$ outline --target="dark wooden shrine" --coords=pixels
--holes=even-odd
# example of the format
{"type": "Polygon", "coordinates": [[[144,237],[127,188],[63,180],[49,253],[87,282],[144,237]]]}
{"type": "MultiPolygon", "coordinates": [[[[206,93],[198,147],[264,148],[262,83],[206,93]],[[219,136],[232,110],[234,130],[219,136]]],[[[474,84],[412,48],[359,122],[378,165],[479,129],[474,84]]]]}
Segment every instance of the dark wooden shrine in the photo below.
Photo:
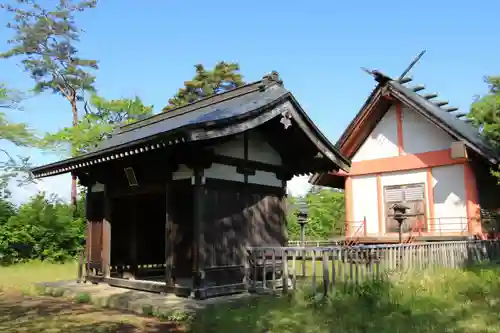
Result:
{"type": "Polygon", "coordinates": [[[302,109],[291,93],[286,91],[276,72],[261,80],[222,94],[216,95],[121,128],[89,154],[36,168],[32,170],[35,177],[44,177],[71,172],[87,189],[87,227],[85,268],[87,280],[123,287],[158,292],[173,292],[183,295],[194,295],[201,298],[244,289],[245,265],[248,261],[246,246],[273,246],[285,245],[287,241],[285,211],[286,182],[296,175],[349,168],[349,163],[319,131],[302,109]]]}

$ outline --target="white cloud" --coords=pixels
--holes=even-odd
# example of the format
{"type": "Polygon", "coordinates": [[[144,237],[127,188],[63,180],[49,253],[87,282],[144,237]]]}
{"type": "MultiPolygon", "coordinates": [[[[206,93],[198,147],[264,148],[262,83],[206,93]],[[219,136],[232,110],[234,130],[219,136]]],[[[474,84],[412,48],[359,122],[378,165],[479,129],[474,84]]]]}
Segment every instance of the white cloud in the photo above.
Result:
{"type": "Polygon", "coordinates": [[[308,183],[309,176],[302,176],[298,177],[295,177],[291,179],[291,180],[287,182],[287,189],[289,194],[295,196],[304,196],[310,190],[311,186],[312,185],[308,183]]]}
{"type": "Polygon", "coordinates": [[[24,203],[32,196],[42,191],[49,195],[55,194],[56,195],[63,200],[69,202],[71,194],[71,177],[69,173],[61,175],[39,179],[35,183],[25,184],[18,186],[15,181],[11,181],[9,188],[12,193],[12,202],[17,205],[24,203]]]}

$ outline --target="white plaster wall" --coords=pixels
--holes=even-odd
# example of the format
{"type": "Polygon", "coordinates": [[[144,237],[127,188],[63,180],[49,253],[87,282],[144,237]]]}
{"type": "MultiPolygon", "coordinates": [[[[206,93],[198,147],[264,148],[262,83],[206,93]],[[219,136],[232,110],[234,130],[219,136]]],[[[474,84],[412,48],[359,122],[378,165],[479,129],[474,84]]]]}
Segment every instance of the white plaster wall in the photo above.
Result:
{"type": "MultiPolygon", "coordinates": [[[[261,162],[276,165],[281,165],[281,157],[265,140],[258,132],[249,132],[248,155],[249,160],[261,162]]],[[[222,155],[240,158],[244,158],[244,148],[243,135],[238,135],[233,140],[214,147],[213,148],[216,153],[222,155]]]]}
{"type": "Polygon", "coordinates": [[[378,233],[378,211],[377,188],[377,181],[375,175],[368,175],[364,176],[356,176],[352,177],[353,219],[354,223],[351,224],[351,230],[356,230],[360,225],[359,221],[362,221],[366,216],[366,222],[367,234],[374,234],[378,233]]]}
{"type": "MultiPolygon", "coordinates": [[[[396,172],[390,173],[385,173],[381,175],[381,180],[382,192],[385,186],[402,185],[421,183],[425,183],[425,189],[427,189],[427,175],[426,170],[413,170],[411,171],[396,172]]],[[[426,210],[426,216],[429,216],[428,206],[429,207],[427,195],[425,195],[426,203],[425,202],[426,210]]],[[[386,212],[385,201],[382,196],[382,203],[383,211],[386,212]]],[[[385,233],[385,221],[383,221],[383,230],[385,233]]]]}
{"type": "Polygon", "coordinates": [[[398,156],[399,154],[397,135],[397,124],[395,108],[391,107],[374,129],[353,157],[352,160],[353,162],[398,156]]]}
{"type": "MultiPolygon", "coordinates": [[[[208,169],[204,170],[204,176],[208,178],[225,180],[241,182],[244,182],[244,175],[236,172],[236,167],[215,163],[208,169]]],[[[251,176],[248,176],[248,183],[263,185],[279,187],[282,185],[281,180],[277,179],[275,174],[270,172],[260,171],[257,170],[255,175],[251,176]]]]}
{"type": "Polygon", "coordinates": [[[172,178],[174,180],[179,180],[192,178],[190,177],[193,176],[193,170],[187,167],[186,165],[182,164],[181,164],[178,169],[178,170],[173,173],[172,178]]]}
{"type": "Polygon", "coordinates": [[[432,169],[433,180],[435,227],[436,231],[457,232],[463,232],[467,227],[466,196],[464,174],[464,165],[451,165],[449,166],[437,167],[432,169]]]}
{"type": "MultiPolygon", "coordinates": [[[[249,160],[261,162],[276,165],[281,165],[281,157],[262,137],[258,132],[249,132],[248,155],[249,160]]],[[[244,175],[236,173],[236,167],[214,163],[210,168],[204,171],[205,177],[210,178],[234,181],[244,182],[244,175]]],[[[244,158],[244,148],[243,135],[239,135],[230,141],[213,147],[216,154],[240,158],[244,158]]],[[[256,170],[256,174],[247,177],[249,183],[271,186],[281,187],[282,183],[274,173],[256,170]]]]}
{"type": "Polygon", "coordinates": [[[404,107],[402,111],[402,119],[403,139],[404,151],[408,154],[415,154],[446,149],[450,148],[451,144],[454,140],[450,135],[426,119],[416,112],[408,108],[404,107]]]}
{"type": "Polygon", "coordinates": [[[282,181],[276,178],[276,177],[275,173],[257,170],[255,175],[251,176],[248,176],[248,182],[250,183],[264,185],[277,187],[281,187],[282,185],[282,181]]]}
{"type": "Polygon", "coordinates": [[[204,176],[208,178],[219,179],[233,181],[244,182],[244,175],[236,172],[236,166],[230,166],[221,164],[213,163],[210,168],[204,170],[204,176]]]}
{"type": "Polygon", "coordinates": [[[98,182],[96,184],[92,185],[91,190],[91,192],[103,192],[104,190],[105,185],[98,182]]]}

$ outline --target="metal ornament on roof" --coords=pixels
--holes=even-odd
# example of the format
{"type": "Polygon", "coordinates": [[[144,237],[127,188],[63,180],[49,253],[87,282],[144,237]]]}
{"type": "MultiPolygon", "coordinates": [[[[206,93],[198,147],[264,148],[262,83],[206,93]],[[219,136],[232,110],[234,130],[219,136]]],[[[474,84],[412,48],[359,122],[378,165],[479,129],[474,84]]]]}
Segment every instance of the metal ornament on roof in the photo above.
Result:
{"type": "Polygon", "coordinates": [[[287,110],[281,113],[282,117],[280,121],[283,124],[285,129],[288,129],[292,124],[291,120],[292,116],[290,112],[287,110]]]}

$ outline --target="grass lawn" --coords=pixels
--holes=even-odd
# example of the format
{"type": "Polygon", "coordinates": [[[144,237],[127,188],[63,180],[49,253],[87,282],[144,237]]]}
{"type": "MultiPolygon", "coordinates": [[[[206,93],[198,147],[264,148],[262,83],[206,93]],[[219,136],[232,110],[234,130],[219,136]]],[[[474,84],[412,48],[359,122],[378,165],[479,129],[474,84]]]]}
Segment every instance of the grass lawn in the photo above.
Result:
{"type": "Polygon", "coordinates": [[[77,263],[55,264],[44,262],[34,261],[29,263],[19,264],[4,267],[0,266],[0,291],[9,292],[17,292],[30,293],[34,291],[33,284],[40,282],[75,279],[77,274],[77,263]]]}
{"type": "MultiPolygon", "coordinates": [[[[378,332],[391,333],[395,332],[430,333],[452,332],[459,333],[500,332],[500,267],[491,266],[464,271],[456,270],[443,270],[435,272],[422,271],[403,277],[393,276],[390,281],[364,285],[347,294],[342,287],[325,299],[303,291],[292,296],[276,297],[271,296],[246,299],[230,305],[217,303],[200,312],[190,325],[192,332],[243,333],[283,333],[378,332]]],[[[0,332],[117,332],[121,333],[150,332],[178,332],[185,331],[184,327],[152,318],[76,303],[66,299],[36,296],[27,293],[33,291],[31,283],[41,281],[73,279],[77,268],[73,263],[60,265],[37,262],[0,268],[0,332]]],[[[316,270],[319,278],[322,274],[321,263],[317,263],[316,270]]],[[[306,266],[308,275],[312,270],[312,262],[306,266]]]]}
{"type": "Polygon", "coordinates": [[[459,333],[500,332],[500,270],[497,266],[467,271],[453,270],[444,270],[432,273],[421,271],[405,278],[393,277],[392,282],[381,282],[360,287],[353,293],[344,293],[342,289],[326,298],[312,297],[305,293],[298,293],[292,297],[267,297],[253,300],[228,309],[222,305],[215,305],[199,315],[194,324],[195,331],[226,333],[234,332],[235,328],[241,333],[277,332],[281,333],[336,332],[413,332],[455,332],[459,333]]]}
{"type": "Polygon", "coordinates": [[[104,309],[84,304],[78,304],[67,299],[37,296],[33,287],[33,283],[47,281],[67,280],[76,278],[77,267],[75,263],[55,264],[35,262],[4,267],[0,267],[0,332],[14,333],[19,332],[27,333],[36,332],[59,333],[110,332],[127,333],[150,332],[162,333],[171,332],[183,332],[182,328],[175,324],[162,322],[155,318],[150,318],[108,309],[104,309]]]}

